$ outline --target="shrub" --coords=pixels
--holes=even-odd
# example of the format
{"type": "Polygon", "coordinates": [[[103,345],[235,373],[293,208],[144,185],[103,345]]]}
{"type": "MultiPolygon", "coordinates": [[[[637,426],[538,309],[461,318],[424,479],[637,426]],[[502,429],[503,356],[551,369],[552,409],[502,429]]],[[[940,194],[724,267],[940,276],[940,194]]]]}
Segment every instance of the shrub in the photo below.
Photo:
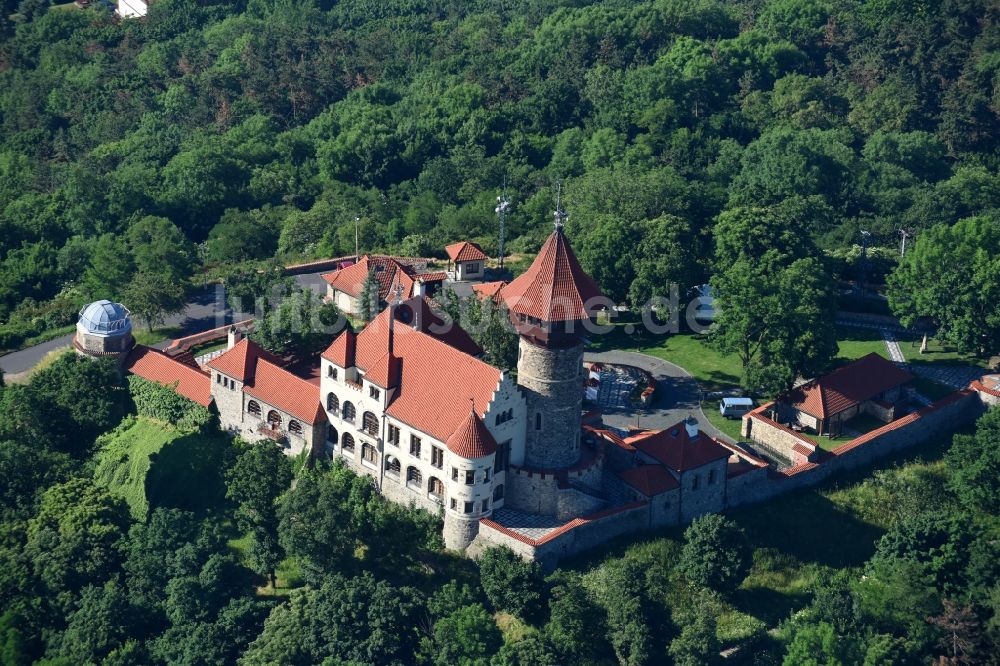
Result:
{"type": "Polygon", "coordinates": [[[685,541],[678,568],[692,583],[715,590],[721,593],[729,592],[743,581],[750,568],[752,552],[744,532],[737,524],[718,514],[712,514],[698,518],[684,532],[685,541]]]}
{"type": "Polygon", "coordinates": [[[179,394],[173,389],[131,374],[128,379],[130,392],[138,414],[142,416],[173,424],[179,429],[190,432],[208,432],[214,424],[214,416],[209,410],[179,394]]]}

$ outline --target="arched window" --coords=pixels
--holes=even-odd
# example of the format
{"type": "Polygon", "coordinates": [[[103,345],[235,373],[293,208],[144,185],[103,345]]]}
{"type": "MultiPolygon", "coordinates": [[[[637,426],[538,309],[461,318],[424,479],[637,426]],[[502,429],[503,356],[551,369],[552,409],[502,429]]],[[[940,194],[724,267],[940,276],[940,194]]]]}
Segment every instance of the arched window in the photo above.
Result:
{"type": "Polygon", "coordinates": [[[327,410],[336,413],[339,409],[340,405],[338,397],[334,393],[330,392],[327,397],[327,410]]]}
{"type": "Polygon", "coordinates": [[[411,466],[407,468],[406,479],[408,485],[413,485],[419,490],[422,486],[422,473],[415,467],[411,466]]]}
{"type": "Polygon", "coordinates": [[[328,377],[334,379],[336,379],[338,375],[338,370],[335,366],[331,365],[329,366],[328,367],[328,377]]]}
{"type": "Polygon", "coordinates": [[[255,416],[259,418],[261,414],[261,407],[259,403],[254,400],[250,400],[247,405],[247,409],[248,413],[255,416]]]}
{"type": "Polygon", "coordinates": [[[327,441],[335,445],[337,444],[338,440],[338,432],[332,424],[328,424],[327,429],[327,441]]]}
{"type": "Polygon", "coordinates": [[[350,433],[345,433],[341,438],[341,446],[344,451],[353,452],[355,448],[355,442],[353,437],[350,433]]]}
{"type": "Polygon", "coordinates": [[[428,490],[429,494],[439,499],[443,497],[444,491],[444,484],[438,477],[430,477],[428,484],[428,490]]]}
{"type": "Polygon", "coordinates": [[[278,412],[274,410],[270,410],[267,415],[267,421],[272,427],[276,428],[280,426],[282,422],[282,418],[278,412]]]}
{"type": "Polygon", "coordinates": [[[394,477],[398,479],[401,472],[401,465],[399,460],[393,456],[387,456],[385,462],[385,468],[386,474],[394,477]]]}
{"type": "Polygon", "coordinates": [[[499,484],[494,490],[493,495],[493,501],[495,502],[504,498],[504,488],[503,484],[499,484]]]}
{"type": "Polygon", "coordinates": [[[303,431],[302,425],[298,421],[294,420],[290,420],[288,425],[288,429],[291,434],[301,435],[303,431]]]}
{"type": "Polygon", "coordinates": [[[349,401],[344,401],[342,408],[342,416],[343,420],[351,422],[355,420],[356,411],[354,405],[349,401]]]}
{"type": "Polygon", "coordinates": [[[365,442],[362,447],[362,460],[371,464],[377,465],[377,459],[378,455],[375,447],[365,442]]]}
{"type": "Polygon", "coordinates": [[[379,428],[378,420],[374,413],[366,411],[363,416],[363,422],[362,427],[363,431],[372,436],[376,437],[378,436],[379,428]]]}

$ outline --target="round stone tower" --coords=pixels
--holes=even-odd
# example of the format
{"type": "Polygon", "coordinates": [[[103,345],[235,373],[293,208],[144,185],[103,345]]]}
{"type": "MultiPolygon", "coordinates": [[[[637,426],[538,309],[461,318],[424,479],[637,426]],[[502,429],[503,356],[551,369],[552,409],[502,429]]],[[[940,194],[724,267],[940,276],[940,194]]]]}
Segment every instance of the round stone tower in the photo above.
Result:
{"type": "Polygon", "coordinates": [[[580,459],[581,414],[584,388],[583,358],[585,326],[607,302],[597,285],[582,269],[563,232],[564,212],[556,210],[556,228],[541,249],[531,267],[502,291],[519,336],[518,384],[525,392],[527,408],[525,463],[529,467],[555,469],[571,466],[580,459]]]}
{"type": "Polygon", "coordinates": [[[122,358],[133,348],[134,342],[129,312],[123,305],[106,300],[101,300],[89,304],[80,311],[74,342],[74,347],[79,354],[95,357],[113,357],[122,358]]]}
{"type": "Polygon", "coordinates": [[[480,519],[492,514],[492,489],[494,462],[497,446],[494,437],[472,407],[469,415],[446,442],[449,453],[449,466],[455,471],[451,479],[446,482],[448,500],[444,514],[444,527],[443,534],[447,549],[462,551],[470,545],[478,533],[480,519]]]}

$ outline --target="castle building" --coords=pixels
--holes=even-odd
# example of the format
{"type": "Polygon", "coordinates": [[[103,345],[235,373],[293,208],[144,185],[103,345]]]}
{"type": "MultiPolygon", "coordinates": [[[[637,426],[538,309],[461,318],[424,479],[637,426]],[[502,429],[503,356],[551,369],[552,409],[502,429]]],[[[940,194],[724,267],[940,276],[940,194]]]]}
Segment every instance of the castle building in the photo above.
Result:
{"type": "Polygon", "coordinates": [[[364,286],[370,275],[373,279],[376,294],[371,295],[378,303],[379,311],[392,295],[400,294],[401,298],[408,299],[414,296],[433,296],[440,288],[447,275],[443,272],[426,272],[393,257],[370,255],[364,255],[354,264],[320,276],[327,284],[327,298],[335,304],[343,312],[355,317],[362,313],[362,298],[364,286]]]}
{"type": "Polygon", "coordinates": [[[524,463],[525,400],[507,373],[493,367],[462,349],[461,335],[436,336],[413,324],[405,324],[398,309],[408,306],[391,305],[358,334],[346,329],[322,355],[320,391],[330,427],[324,455],[338,457],[358,473],[370,476],[385,498],[444,514],[446,546],[463,550],[476,536],[479,519],[502,507],[506,499],[506,475],[509,465],[524,463]]]}

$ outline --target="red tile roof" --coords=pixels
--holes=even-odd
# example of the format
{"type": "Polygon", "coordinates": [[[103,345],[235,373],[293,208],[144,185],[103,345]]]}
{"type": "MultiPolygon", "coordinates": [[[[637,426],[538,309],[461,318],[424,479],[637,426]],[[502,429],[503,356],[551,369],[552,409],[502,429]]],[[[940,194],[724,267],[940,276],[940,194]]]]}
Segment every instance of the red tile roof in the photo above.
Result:
{"type": "Polygon", "coordinates": [[[235,378],[244,383],[244,392],[290,414],[296,418],[314,424],[325,418],[320,403],[318,385],[300,377],[281,367],[281,360],[246,337],[232,348],[208,363],[208,367],[235,378]]]}
{"type": "Polygon", "coordinates": [[[414,282],[412,268],[402,264],[391,257],[365,255],[356,264],[320,276],[335,289],[356,298],[360,296],[362,288],[369,273],[374,272],[378,287],[379,298],[384,301],[395,295],[396,285],[403,286],[402,298],[411,297],[414,282]]]}
{"type": "Polygon", "coordinates": [[[331,344],[322,354],[322,358],[326,359],[339,366],[344,367],[352,367],[355,362],[356,335],[350,328],[346,328],[331,344]]]}
{"type": "MultiPolygon", "coordinates": [[[[475,411],[481,414],[485,412],[501,379],[501,371],[429,334],[408,326],[396,325],[394,334],[393,351],[402,364],[399,386],[386,410],[387,414],[445,443],[468,417],[471,397],[475,411]]],[[[377,367],[388,350],[388,331],[389,311],[387,308],[356,337],[356,366],[367,372],[377,367]]]]}
{"type": "Polygon", "coordinates": [[[664,467],[660,465],[643,465],[619,473],[618,476],[626,483],[647,497],[651,497],[680,487],[676,478],[664,467]]]}
{"type": "Polygon", "coordinates": [[[164,386],[173,387],[181,395],[205,407],[209,406],[212,400],[211,391],[211,379],[209,375],[195,368],[178,361],[157,350],[138,344],[127,357],[125,367],[131,373],[164,386]]]}
{"type": "Polygon", "coordinates": [[[274,364],[280,364],[281,360],[248,339],[244,338],[230,349],[208,363],[208,367],[236,379],[241,382],[252,382],[254,369],[259,358],[263,358],[274,364]]]}
{"type": "MultiPolygon", "coordinates": [[[[484,351],[466,331],[456,324],[446,320],[435,312],[427,298],[417,296],[402,302],[395,309],[396,321],[407,327],[416,329],[439,340],[460,351],[473,356],[480,356],[484,351]]],[[[342,367],[354,366],[355,360],[356,338],[354,333],[340,334],[323,353],[322,357],[342,367]]],[[[388,308],[378,318],[388,318],[388,308]]]]}
{"type": "Polygon", "coordinates": [[[479,300],[491,299],[498,304],[502,301],[502,290],[508,284],[504,281],[494,281],[492,282],[480,283],[472,286],[473,291],[479,300]]]}
{"type": "Polygon", "coordinates": [[[679,473],[699,467],[720,459],[729,458],[730,451],[705,434],[699,431],[695,440],[690,437],[683,422],[661,431],[644,434],[626,441],[642,452],[679,473]]]}
{"type": "Polygon", "coordinates": [[[412,276],[417,282],[437,282],[446,280],[448,276],[447,272],[440,271],[438,272],[418,273],[412,276]]]}
{"type": "Polygon", "coordinates": [[[497,447],[496,442],[492,435],[475,411],[471,410],[465,420],[446,442],[447,448],[455,454],[468,459],[474,459],[494,454],[497,447]]]}
{"type": "Polygon", "coordinates": [[[446,246],[445,250],[450,260],[454,262],[481,261],[487,260],[487,256],[480,246],[475,243],[466,241],[463,241],[446,246]]]}
{"type": "Polygon", "coordinates": [[[561,229],[552,233],[527,271],[513,281],[503,289],[503,296],[511,312],[549,322],[579,320],[591,317],[604,304],[593,301],[603,297],[599,287],[584,271],[574,254],[561,229]]]}
{"type": "Polygon", "coordinates": [[[284,411],[296,418],[310,424],[320,423],[326,418],[321,406],[319,386],[299,377],[284,369],[260,357],[256,363],[253,381],[244,385],[244,392],[248,395],[259,399],[271,406],[284,411]]]}
{"type": "Polygon", "coordinates": [[[914,375],[875,353],[871,353],[823,377],[812,380],[786,393],[778,401],[818,418],[825,419],[875,397],[885,391],[902,385],[912,380],[914,375]]]}

